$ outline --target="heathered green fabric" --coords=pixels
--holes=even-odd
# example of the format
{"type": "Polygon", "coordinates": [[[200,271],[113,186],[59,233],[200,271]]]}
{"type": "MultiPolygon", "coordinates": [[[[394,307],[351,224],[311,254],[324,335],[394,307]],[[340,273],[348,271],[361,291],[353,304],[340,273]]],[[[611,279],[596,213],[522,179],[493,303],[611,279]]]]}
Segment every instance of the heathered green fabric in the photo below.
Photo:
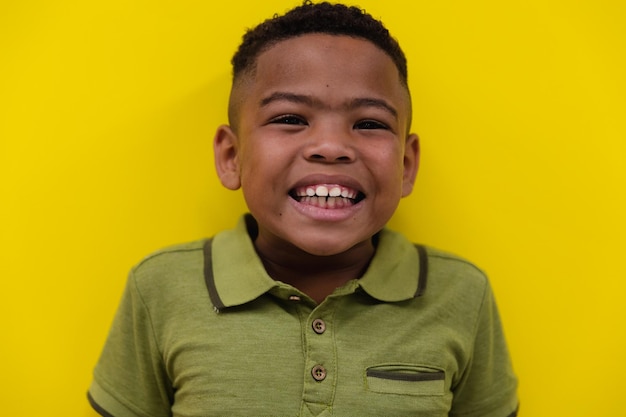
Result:
{"type": "Polygon", "coordinates": [[[218,234],[212,241],[213,276],[217,293],[224,306],[219,312],[214,309],[204,277],[203,241],[170,248],[148,257],[132,270],[123,298],[95,372],[90,392],[91,400],[113,417],[140,416],[421,416],[508,417],[517,407],[516,385],[493,296],[484,274],[465,260],[428,248],[428,272],[426,292],[415,298],[419,272],[419,258],[414,246],[401,235],[386,229],[381,231],[376,254],[364,276],[341,287],[319,305],[291,286],[270,279],[255,252],[242,219],[236,229],[218,234]],[[318,364],[326,370],[326,378],[317,382],[310,371],[318,364]],[[318,335],[311,325],[315,319],[323,319],[326,331],[318,335]]]}

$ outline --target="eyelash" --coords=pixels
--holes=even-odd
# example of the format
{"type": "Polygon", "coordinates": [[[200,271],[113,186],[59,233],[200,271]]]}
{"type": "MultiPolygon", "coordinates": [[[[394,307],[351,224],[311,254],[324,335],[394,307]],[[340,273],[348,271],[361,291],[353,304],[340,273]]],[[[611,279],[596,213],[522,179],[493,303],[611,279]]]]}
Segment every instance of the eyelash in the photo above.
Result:
{"type": "Polygon", "coordinates": [[[308,124],[303,118],[296,115],[293,115],[289,114],[287,115],[283,115],[275,118],[269,121],[271,122],[268,123],[275,124],[299,125],[308,125],[308,124]]]}
{"type": "Polygon", "coordinates": [[[362,120],[364,121],[360,121],[355,124],[355,128],[366,129],[364,130],[375,129],[380,129],[389,130],[389,127],[383,123],[373,120],[362,120]]]}
{"type": "MultiPolygon", "coordinates": [[[[301,117],[296,115],[284,115],[271,119],[269,123],[274,124],[299,125],[308,125],[307,121],[301,117]]],[[[389,130],[389,127],[383,123],[373,120],[363,120],[355,123],[354,128],[359,129],[367,130],[380,129],[389,130]]]]}

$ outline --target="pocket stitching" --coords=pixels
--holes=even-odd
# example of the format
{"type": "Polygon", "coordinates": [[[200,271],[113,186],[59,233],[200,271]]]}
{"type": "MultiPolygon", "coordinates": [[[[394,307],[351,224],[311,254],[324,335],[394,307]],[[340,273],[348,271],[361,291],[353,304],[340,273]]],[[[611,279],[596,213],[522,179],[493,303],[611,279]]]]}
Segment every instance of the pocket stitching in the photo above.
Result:
{"type": "Polygon", "coordinates": [[[429,372],[423,372],[405,373],[393,371],[386,371],[368,368],[370,369],[366,369],[366,376],[371,377],[390,380],[407,381],[421,382],[422,381],[436,381],[445,379],[445,374],[443,371],[429,372]]]}

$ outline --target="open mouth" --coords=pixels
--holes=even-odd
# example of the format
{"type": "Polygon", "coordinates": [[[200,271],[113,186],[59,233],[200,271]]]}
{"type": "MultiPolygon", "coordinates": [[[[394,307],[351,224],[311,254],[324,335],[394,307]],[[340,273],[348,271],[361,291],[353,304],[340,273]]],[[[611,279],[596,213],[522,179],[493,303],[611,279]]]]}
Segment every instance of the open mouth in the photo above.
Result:
{"type": "Polygon", "coordinates": [[[360,191],[339,185],[333,184],[318,184],[316,185],[310,185],[296,188],[290,191],[289,195],[299,203],[327,209],[340,208],[348,207],[356,204],[364,199],[365,195],[360,191]]]}

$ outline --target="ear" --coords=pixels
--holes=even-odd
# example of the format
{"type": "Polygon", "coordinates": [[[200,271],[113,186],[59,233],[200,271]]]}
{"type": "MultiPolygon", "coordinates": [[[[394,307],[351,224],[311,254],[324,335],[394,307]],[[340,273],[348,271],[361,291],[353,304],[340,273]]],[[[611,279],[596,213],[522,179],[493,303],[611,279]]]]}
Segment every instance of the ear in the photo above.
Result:
{"type": "Polygon", "coordinates": [[[419,137],[415,134],[409,134],[406,140],[405,147],[403,165],[404,163],[402,197],[405,197],[411,194],[416,178],[419,166],[420,152],[419,137]]]}
{"type": "Polygon", "coordinates": [[[241,187],[239,157],[239,145],[237,137],[229,125],[223,125],[218,127],[214,139],[214,156],[215,164],[218,176],[223,186],[231,190],[236,190],[241,187]]]}

